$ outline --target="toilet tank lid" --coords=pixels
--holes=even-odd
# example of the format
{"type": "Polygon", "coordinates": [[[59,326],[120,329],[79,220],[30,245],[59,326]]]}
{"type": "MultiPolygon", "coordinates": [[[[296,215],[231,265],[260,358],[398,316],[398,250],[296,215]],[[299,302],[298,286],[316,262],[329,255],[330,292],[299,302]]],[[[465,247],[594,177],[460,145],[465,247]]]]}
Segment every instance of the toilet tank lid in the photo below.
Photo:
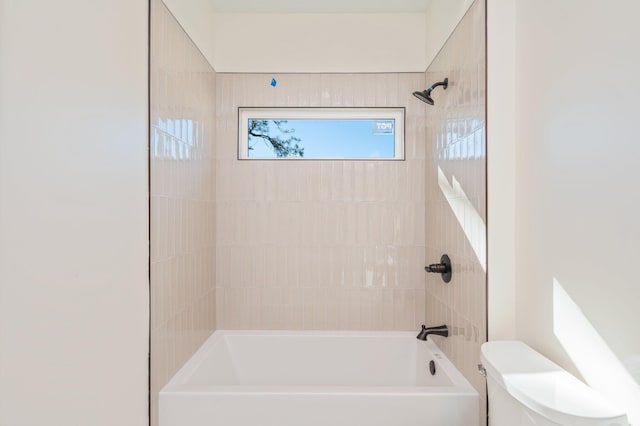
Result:
{"type": "Polygon", "coordinates": [[[492,378],[518,401],[532,410],[560,424],[585,425],[596,425],[603,421],[609,422],[614,421],[619,422],[614,424],[627,425],[626,416],[622,410],[613,406],[597,392],[548,359],[520,341],[491,341],[483,344],[481,348],[481,360],[488,376],[492,378]]]}

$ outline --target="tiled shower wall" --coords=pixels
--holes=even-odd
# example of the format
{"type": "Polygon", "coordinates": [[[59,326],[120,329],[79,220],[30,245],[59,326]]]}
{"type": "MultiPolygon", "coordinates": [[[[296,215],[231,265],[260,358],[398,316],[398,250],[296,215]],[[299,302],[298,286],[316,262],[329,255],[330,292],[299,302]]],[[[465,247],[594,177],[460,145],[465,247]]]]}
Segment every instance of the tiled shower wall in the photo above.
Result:
{"type": "Polygon", "coordinates": [[[425,107],[410,94],[424,86],[424,73],[386,74],[218,74],[217,79],[217,273],[217,315],[219,329],[320,329],[371,330],[416,329],[424,321],[425,194],[424,169],[426,152],[424,127],[425,107]],[[242,106],[315,107],[406,107],[406,161],[354,161],[238,160],[237,109],[242,106]],[[274,76],[278,86],[269,86],[274,76]]]}
{"type": "Polygon", "coordinates": [[[427,254],[426,263],[438,262],[442,253],[448,253],[454,265],[452,281],[446,285],[438,275],[428,273],[426,285],[426,323],[432,325],[447,324],[453,334],[448,338],[433,338],[480,394],[481,424],[485,424],[486,406],[485,379],[477,373],[481,345],[486,339],[486,184],[485,173],[486,151],[485,100],[485,1],[476,0],[426,72],[427,86],[449,77],[449,89],[437,88],[433,93],[435,104],[427,110],[427,134],[428,147],[426,190],[426,228],[427,254]]]}
{"type": "Polygon", "coordinates": [[[216,325],[215,272],[215,72],[160,0],[152,0],[151,5],[151,78],[150,155],[151,229],[150,235],[151,257],[151,424],[157,425],[157,399],[159,390],[213,331],[216,325]]]}

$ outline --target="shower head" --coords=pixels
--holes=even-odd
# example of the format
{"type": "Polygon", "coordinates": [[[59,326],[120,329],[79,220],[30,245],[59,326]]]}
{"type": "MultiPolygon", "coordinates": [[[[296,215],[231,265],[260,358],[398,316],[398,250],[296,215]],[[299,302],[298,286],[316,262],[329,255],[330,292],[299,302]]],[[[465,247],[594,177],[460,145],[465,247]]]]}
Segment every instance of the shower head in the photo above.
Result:
{"type": "Polygon", "coordinates": [[[448,78],[445,78],[444,81],[436,83],[431,86],[427,89],[423,91],[419,92],[417,91],[412,93],[414,96],[424,102],[430,105],[434,105],[434,101],[431,97],[431,93],[436,87],[441,86],[446,90],[448,86],[448,78]]]}
{"type": "Polygon", "coordinates": [[[426,103],[430,105],[434,105],[434,101],[433,100],[430,96],[430,92],[429,90],[425,90],[421,92],[417,91],[413,92],[413,95],[417,98],[426,103]]]}

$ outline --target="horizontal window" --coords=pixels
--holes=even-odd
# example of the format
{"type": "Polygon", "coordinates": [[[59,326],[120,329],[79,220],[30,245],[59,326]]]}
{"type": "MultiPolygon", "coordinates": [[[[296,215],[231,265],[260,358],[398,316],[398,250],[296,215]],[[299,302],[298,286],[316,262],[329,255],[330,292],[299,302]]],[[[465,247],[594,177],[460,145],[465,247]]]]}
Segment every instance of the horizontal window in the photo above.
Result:
{"type": "Polygon", "coordinates": [[[404,108],[239,108],[239,159],[321,159],[400,160],[404,159],[404,108]]]}

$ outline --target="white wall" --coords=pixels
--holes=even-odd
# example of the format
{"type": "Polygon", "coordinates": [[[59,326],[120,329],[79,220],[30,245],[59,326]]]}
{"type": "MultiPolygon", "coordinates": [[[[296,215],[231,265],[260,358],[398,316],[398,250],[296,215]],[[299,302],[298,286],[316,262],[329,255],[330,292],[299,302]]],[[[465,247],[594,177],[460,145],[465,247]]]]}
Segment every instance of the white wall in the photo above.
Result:
{"type": "Polygon", "coordinates": [[[427,66],[429,66],[435,57],[473,2],[475,0],[459,0],[455,1],[449,0],[431,0],[428,5],[424,17],[426,18],[425,25],[425,40],[426,44],[424,52],[425,56],[424,59],[427,66]]]}
{"type": "Polygon", "coordinates": [[[420,13],[398,13],[376,14],[369,13],[335,14],[318,13],[314,14],[250,14],[218,13],[214,25],[216,37],[214,68],[219,72],[417,72],[423,72],[427,66],[423,52],[426,48],[424,15],[420,13]]]}
{"type": "MultiPolygon", "coordinates": [[[[235,6],[244,13],[227,13],[215,10],[215,2],[210,0],[162,0],[217,72],[423,72],[427,65],[424,54],[426,47],[424,14],[419,12],[405,13],[287,13],[286,8],[278,13],[251,13],[251,7],[235,6]]],[[[310,4],[298,5],[295,10],[312,8],[310,4]]]]}
{"type": "Polygon", "coordinates": [[[487,304],[488,340],[511,339],[515,338],[515,223],[515,151],[516,147],[515,124],[515,0],[487,0],[487,127],[488,138],[487,155],[487,212],[488,278],[487,304]]]}
{"type": "Polygon", "coordinates": [[[214,67],[216,34],[220,34],[216,30],[214,23],[215,13],[213,0],[162,0],[189,36],[211,65],[214,67]]]}
{"type": "MultiPolygon", "coordinates": [[[[640,12],[640,4],[630,0],[602,3],[573,0],[561,2],[547,0],[536,2],[517,1],[504,3],[515,8],[515,145],[515,247],[516,259],[515,284],[515,309],[501,317],[489,316],[491,336],[514,335],[582,377],[587,383],[609,395],[629,412],[631,424],[640,423],[640,335],[637,328],[640,321],[640,281],[634,266],[639,257],[640,225],[637,213],[640,207],[639,177],[637,164],[640,152],[637,134],[638,104],[640,97],[640,51],[637,47],[640,31],[635,19],[640,12]]],[[[510,125],[501,128],[497,147],[492,148],[494,129],[507,121],[512,107],[509,94],[491,85],[492,77],[499,75],[491,59],[505,60],[504,67],[514,67],[510,55],[492,56],[490,28],[489,51],[489,100],[494,95],[506,101],[501,109],[489,102],[489,164],[500,158],[497,150],[510,139],[510,125]]],[[[504,203],[509,203],[510,187],[490,177],[489,193],[506,188],[504,203]]],[[[512,285],[495,281],[495,267],[489,275],[489,298],[500,287],[512,285]]],[[[489,2],[489,9],[504,4],[498,0],[489,2]]],[[[508,11],[501,19],[510,19],[508,11]]]]}
{"type": "Polygon", "coordinates": [[[257,3],[235,3],[217,2],[223,9],[215,10],[216,2],[210,0],[163,0],[217,72],[357,72],[424,72],[473,1],[469,0],[429,0],[426,9],[412,1],[404,1],[391,7],[387,4],[353,2],[333,5],[302,3],[264,5],[257,3]]]}
{"type": "Polygon", "coordinates": [[[10,426],[44,425],[141,426],[147,423],[148,282],[147,211],[147,1],[139,0],[80,1],[0,0],[0,404],[0,424],[10,426]]]}

